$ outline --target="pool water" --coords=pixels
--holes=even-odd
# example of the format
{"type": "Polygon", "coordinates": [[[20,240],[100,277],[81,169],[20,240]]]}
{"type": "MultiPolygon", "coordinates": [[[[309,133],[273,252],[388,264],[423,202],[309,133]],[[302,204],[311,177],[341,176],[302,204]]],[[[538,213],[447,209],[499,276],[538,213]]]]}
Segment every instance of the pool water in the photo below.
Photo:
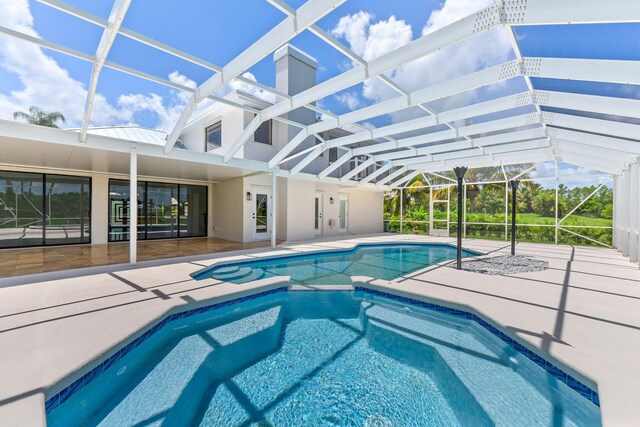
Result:
{"type": "MultiPolygon", "coordinates": [[[[324,285],[329,284],[352,284],[351,276],[365,276],[387,280],[391,280],[440,262],[456,258],[456,247],[444,244],[368,244],[355,246],[352,250],[331,251],[309,254],[303,254],[284,257],[269,257],[265,259],[232,263],[226,263],[208,268],[197,273],[194,277],[198,279],[211,278],[239,284],[274,276],[290,276],[292,284],[324,285]]],[[[478,254],[464,249],[462,255],[467,258],[478,254]]]]}
{"type": "Polygon", "coordinates": [[[48,414],[48,426],[160,426],[453,426],[525,425],[530,426],[600,426],[600,411],[596,406],[472,321],[361,292],[317,291],[291,291],[277,293],[172,321],[103,372],[48,414]]]}

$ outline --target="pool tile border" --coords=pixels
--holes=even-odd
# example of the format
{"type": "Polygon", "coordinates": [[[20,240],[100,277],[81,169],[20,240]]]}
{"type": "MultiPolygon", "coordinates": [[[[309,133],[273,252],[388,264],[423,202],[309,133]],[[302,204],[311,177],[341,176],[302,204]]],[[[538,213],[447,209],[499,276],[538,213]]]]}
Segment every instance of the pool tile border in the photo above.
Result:
{"type": "MultiPolygon", "coordinates": [[[[340,254],[348,252],[355,251],[360,248],[370,246],[446,246],[456,249],[455,245],[443,242],[404,242],[400,243],[394,242],[360,242],[349,248],[329,249],[322,249],[305,252],[290,254],[260,257],[248,259],[232,260],[215,262],[210,265],[192,273],[189,275],[195,280],[202,280],[210,278],[210,273],[215,269],[221,267],[241,265],[258,261],[270,260],[281,261],[315,255],[340,254]]],[[[463,247],[463,251],[473,254],[473,256],[483,256],[487,254],[463,247]]]]}
{"type": "Polygon", "coordinates": [[[288,290],[288,286],[283,286],[277,288],[233,299],[167,315],[139,336],[110,356],[101,363],[60,391],[45,402],[45,413],[48,414],[63,403],[74,394],[89,383],[96,377],[122,358],[129,352],[146,340],[171,321],[188,317],[208,311],[259,298],[268,295],[286,291],[288,290]]]}
{"type": "MultiPolygon", "coordinates": [[[[527,348],[475,314],[469,312],[415,299],[363,287],[357,285],[354,290],[388,298],[395,301],[408,303],[439,312],[474,321],[498,338],[532,361],[551,375],[571,388],[596,406],[600,407],[598,392],[592,389],[577,379],[527,348]]],[[[132,341],[110,356],[101,363],[60,391],[45,402],[45,413],[48,414],[67,400],[74,394],[115,363],[171,321],[188,317],[208,311],[255,299],[272,294],[288,291],[288,285],[229,300],[171,314],[166,316],[132,341]]]]}
{"type": "Polygon", "coordinates": [[[594,390],[552,363],[530,350],[526,347],[480,317],[472,313],[465,311],[415,299],[364,287],[356,286],[355,290],[391,299],[400,302],[410,303],[427,309],[474,321],[495,336],[529,359],[557,379],[565,384],[598,407],[600,407],[599,394],[594,390]]]}

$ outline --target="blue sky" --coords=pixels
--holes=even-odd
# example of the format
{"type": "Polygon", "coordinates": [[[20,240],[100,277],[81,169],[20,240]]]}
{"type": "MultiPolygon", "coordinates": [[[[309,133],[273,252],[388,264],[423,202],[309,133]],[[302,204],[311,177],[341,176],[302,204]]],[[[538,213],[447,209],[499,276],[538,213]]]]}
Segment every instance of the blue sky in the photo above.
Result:
{"type": "MultiPolygon", "coordinates": [[[[219,65],[224,65],[286,16],[263,0],[250,0],[207,2],[188,0],[179,3],[140,0],[132,2],[123,26],[219,65]]],[[[395,47],[421,36],[426,25],[439,13],[464,15],[480,8],[491,1],[455,0],[440,1],[422,0],[404,0],[400,2],[350,0],[317,23],[320,27],[333,34],[359,54],[370,59],[384,52],[384,41],[395,47]],[[358,37],[365,39],[363,46],[358,46],[358,37]],[[347,30],[339,26],[346,18],[347,30]]],[[[518,27],[516,33],[523,55],[632,60],[640,60],[640,27],[636,24],[568,25],[537,27],[518,27]]],[[[31,18],[28,27],[43,38],[93,55],[102,32],[100,27],[33,1],[23,0],[0,0],[23,8],[18,14],[6,16],[3,25],[25,31],[18,21],[31,18]]],[[[176,72],[199,85],[212,74],[209,70],[161,52],[119,35],[109,56],[109,60],[164,78],[176,72]]],[[[108,105],[118,109],[118,101],[121,96],[157,94],[167,109],[181,105],[174,90],[105,68],[101,75],[98,90],[108,105]]],[[[317,81],[323,81],[342,73],[351,66],[348,59],[310,33],[306,31],[292,40],[292,44],[317,58],[320,63],[317,81]]],[[[352,87],[320,101],[320,105],[338,114],[376,102],[392,95],[387,88],[375,81],[352,87]]],[[[29,96],[16,97],[9,103],[13,91],[25,90],[31,82],[14,69],[5,48],[0,64],[0,95],[5,97],[4,105],[0,105],[0,113],[5,119],[12,107],[28,107],[29,96]]],[[[638,96],[638,90],[629,86],[534,79],[537,88],[629,97],[638,96]]],[[[153,108],[139,108],[132,112],[95,115],[94,124],[114,124],[129,122],[152,128],[170,125],[170,117],[163,123],[153,108]]],[[[88,86],[91,67],[87,62],[36,47],[51,59],[81,87],[88,86]]],[[[446,100],[433,106],[436,110],[522,90],[522,82],[514,81],[509,84],[453,100],[446,100]]],[[[421,69],[417,73],[432,74],[433,78],[417,78],[414,72],[397,72],[393,77],[404,87],[413,90],[449,77],[434,66],[432,71],[421,69]]],[[[504,51],[484,62],[478,57],[492,53],[483,49],[472,62],[458,67],[466,72],[514,58],[509,48],[494,35],[486,40],[504,51]]],[[[75,99],[72,113],[63,110],[71,108],[67,101],[41,93],[47,107],[59,109],[69,117],[71,125],[77,125],[77,110],[83,107],[83,99],[75,99]]],[[[249,71],[260,82],[273,86],[275,78],[274,65],[270,54],[249,71]]],[[[112,6],[112,1],[68,0],[68,3],[106,19],[112,6]]],[[[432,65],[443,63],[458,65],[461,50],[452,48],[443,51],[441,60],[432,65]]],[[[382,117],[372,121],[375,126],[421,113],[415,109],[398,116],[382,117]]],[[[41,64],[24,62],[19,66],[36,68],[41,64]]],[[[303,0],[290,1],[291,7],[299,7],[303,0]]]]}
{"type": "MultiPolygon", "coordinates": [[[[219,65],[224,65],[284,18],[284,14],[262,0],[211,1],[187,0],[179,2],[134,0],[127,14],[123,26],[219,65]]],[[[492,0],[418,0],[384,1],[350,0],[318,22],[318,26],[331,33],[343,43],[368,60],[419,37],[426,31],[430,31],[492,3],[492,0]]],[[[79,126],[91,73],[90,63],[0,35],[0,118],[11,119],[12,112],[35,104],[47,109],[59,110],[68,117],[68,126],[79,126]]],[[[150,128],[171,129],[189,95],[109,69],[103,69],[98,86],[98,95],[92,119],[92,125],[136,124],[150,128]]],[[[613,25],[563,25],[539,27],[517,27],[516,36],[524,56],[559,57],[628,60],[640,60],[640,24],[617,24],[613,25]]],[[[415,90],[515,58],[502,28],[451,47],[392,72],[390,76],[405,89],[415,90]]],[[[102,33],[102,28],[31,0],[0,0],[0,25],[26,32],[89,54],[94,53],[102,33]]],[[[108,60],[160,77],[193,86],[204,82],[213,72],[121,36],[117,36],[108,60]]],[[[320,106],[339,114],[389,98],[396,94],[378,80],[373,79],[318,101],[320,106]]],[[[317,77],[320,82],[340,74],[353,65],[347,58],[309,32],[304,32],[290,42],[318,59],[320,66],[317,77]]],[[[640,89],[636,86],[540,79],[532,79],[536,88],[632,98],[640,98],[640,89]]],[[[523,78],[510,81],[436,102],[430,107],[439,111],[525,90],[523,78]]],[[[249,70],[251,77],[271,87],[275,83],[275,67],[270,54],[249,70]]],[[[72,5],[106,19],[112,6],[112,0],[66,0],[72,5]]],[[[425,114],[416,108],[369,120],[365,125],[377,126],[425,114]]],[[[288,0],[292,7],[299,7],[304,0],[288,0]]],[[[491,117],[473,119],[480,122],[491,117]]],[[[521,110],[508,114],[522,114],[521,110]]]]}

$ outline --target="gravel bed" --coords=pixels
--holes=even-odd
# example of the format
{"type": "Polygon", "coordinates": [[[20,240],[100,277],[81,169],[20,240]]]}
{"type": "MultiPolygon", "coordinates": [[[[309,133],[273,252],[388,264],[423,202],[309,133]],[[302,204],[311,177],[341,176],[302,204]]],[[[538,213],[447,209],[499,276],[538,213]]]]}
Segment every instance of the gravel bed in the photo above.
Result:
{"type": "Polygon", "coordinates": [[[509,255],[504,255],[491,258],[463,261],[462,264],[462,269],[468,271],[485,274],[494,275],[507,275],[540,271],[548,269],[548,262],[518,255],[513,256],[509,255]]]}

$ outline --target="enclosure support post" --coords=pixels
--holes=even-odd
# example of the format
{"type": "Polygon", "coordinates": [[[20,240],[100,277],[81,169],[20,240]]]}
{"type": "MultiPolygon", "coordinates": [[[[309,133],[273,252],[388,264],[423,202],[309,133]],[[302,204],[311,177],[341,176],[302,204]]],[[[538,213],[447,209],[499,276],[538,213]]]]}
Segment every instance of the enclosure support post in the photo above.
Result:
{"type": "Polygon", "coordinates": [[[555,179],[555,210],[554,208],[555,215],[555,243],[557,246],[558,242],[558,234],[559,226],[558,217],[559,215],[558,210],[559,202],[558,204],[559,189],[558,172],[557,161],[558,160],[554,159],[555,179]]]}
{"type": "Polygon", "coordinates": [[[463,237],[466,238],[466,231],[467,223],[466,219],[467,215],[467,186],[468,185],[464,184],[463,189],[463,197],[464,201],[463,206],[463,237]]]}
{"type": "Polygon", "coordinates": [[[130,152],[130,183],[129,220],[129,261],[131,266],[135,265],[137,261],[137,234],[138,216],[137,173],[137,151],[136,146],[132,146],[130,152]]]}
{"type": "Polygon", "coordinates": [[[429,188],[430,195],[429,196],[429,236],[433,235],[433,188],[431,185],[429,188]]]}
{"type": "MultiPolygon", "coordinates": [[[[509,180],[505,170],[504,165],[501,164],[501,171],[503,175],[504,179],[505,191],[505,195],[504,218],[504,240],[507,241],[508,239],[508,206],[509,202],[508,195],[509,180]]],[[[517,180],[517,176],[513,178],[517,180]]]]}
{"type": "Polygon", "coordinates": [[[458,205],[457,214],[457,260],[456,267],[459,271],[461,269],[462,247],[462,223],[463,201],[463,178],[467,171],[467,167],[455,167],[454,170],[457,180],[458,205]]]}
{"type": "Polygon", "coordinates": [[[511,255],[515,255],[516,235],[516,208],[517,202],[516,198],[517,194],[517,188],[520,182],[519,180],[513,180],[509,182],[511,182],[512,196],[512,207],[511,211],[512,215],[511,222],[511,255]]]}
{"type": "Polygon", "coordinates": [[[277,176],[274,169],[272,171],[272,190],[271,195],[272,199],[271,204],[272,205],[271,210],[271,247],[274,248],[277,246],[276,234],[277,230],[277,176]]]}
{"type": "Polygon", "coordinates": [[[400,188],[400,234],[403,234],[403,215],[404,205],[403,207],[404,201],[403,192],[403,188],[400,188]]]}

